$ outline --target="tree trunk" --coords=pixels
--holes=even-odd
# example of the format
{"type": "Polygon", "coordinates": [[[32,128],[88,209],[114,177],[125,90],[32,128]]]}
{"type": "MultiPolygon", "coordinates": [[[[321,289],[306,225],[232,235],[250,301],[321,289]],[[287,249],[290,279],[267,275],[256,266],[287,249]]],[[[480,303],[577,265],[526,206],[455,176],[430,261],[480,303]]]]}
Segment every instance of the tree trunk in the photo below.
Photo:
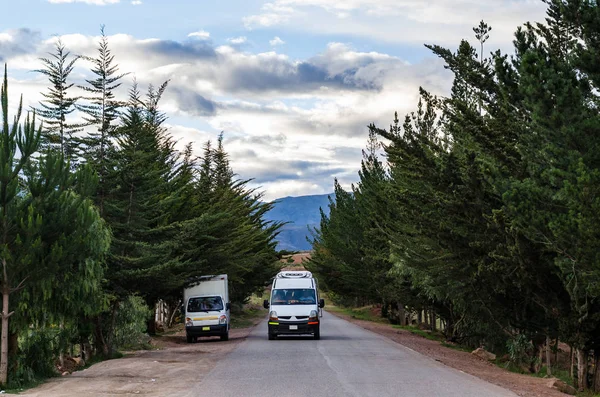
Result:
{"type": "Polygon", "coordinates": [[[552,375],[551,366],[551,353],[550,348],[551,350],[550,343],[550,337],[548,334],[546,337],[546,372],[549,377],[552,375]]]}
{"type": "MultiPolygon", "coordinates": [[[[60,368],[64,367],[64,347],[61,342],[60,344],[59,360],[60,368]]],[[[62,341],[62,340],[64,336],[64,320],[62,319],[61,318],[59,326],[60,332],[60,339],[58,339],[62,341]]],[[[63,146],[62,136],[61,134],[61,150],[63,146]]]]}
{"type": "Polygon", "coordinates": [[[587,382],[588,364],[588,352],[578,348],[577,351],[577,387],[578,391],[582,392],[587,390],[588,386],[587,382]]]}
{"type": "Polygon", "coordinates": [[[555,341],[554,361],[554,362],[557,367],[558,367],[558,360],[559,342],[559,338],[557,337],[555,341]]]}
{"type": "Polygon", "coordinates": [[[419,310],[417,314],[417,325],[422,323],[422,310],[419,310]]]}
{"type": "Polygon", "coordinates": [[[569,371],[571,380],[572,379],[574,379],[575,373],[574,375],[575,357],[574,350],[572,346],[570,346],[570,371],[569,371]]]}
{"type": "Polygon", "coordinates": [[[154,315],[152,315],[147,321],[147,328],[148,334],[152,336],[155,335],[156,335],[156,323],[154,315]]]}
{"type": "Polygon", "coordinates": [[[171,312],[171,315],[168,322],[167,326],[168,328],[172,327],[173,322],[176,312],[178,311],[181,304],[181,300],[179,300],[173,308],[171,312]]]}
{"type": "Polygon", "coordinates": [[[4,386],[7,384],[8,374],[8,342],[9,320],[10,315],[9,310],[9,301],[10,289],[8,285],[8,282],[5,278],[2,282],[2,290],[3,300],[2,313],[0,353],[0,384],[4,386]]]}
{"type": "Polygon", "coordinates": [[[403,304],[402,303],[398,303],[398,312],[400,320],[400,324],[401,326],[405,326],[407,325],[406,316],[406,312],[403,304]]]}
{"type": "Polygon", "coordinates": [[[109,353],[108,346],[105,340],[102,330],[102,316],[98,315],[95,319],[94,341],[96,352],[102,354],[106,359],[109,353]]]}
{"type": "Polygon", "coordinates": [[[595,393],[596,393],[600,392],[600,367],[599,369],[600,363],[600,351],[599,351],[595,353],[594,362],[594,368],[593,389],[595,393]]]}
{"type": "Polygon", "coordinates": [[[81,353],[81,358],[83,358],[86,363],[90,361],[92,357],[92,351],[91,346],[89,340],[87,336],[86,336],[82,338],[80,346],[81,353]]]}
{"type": "Polygon", "coordinates": [[[445,323],[444,332],[447,341],[455,342],[454,327],[454,323],[452,318],[448,318],[445,323]]]}
{"type": "Polygon", "coordinates": [[[16,373],[18,363],[16,359],[19,351],[18,346],[18,333],[9,331],[8,344],[8,363],[12,365],[12,367],[9,366],[8,371],[10,373],[16,373]]]}
{"type": "Polygon", "coordinates": [[[433,308],[430,313],[431,315],[431,330],[435,332],[437,329],[436,318],[436,314],[433,308]]]}
{"type": "Polygon", "coordinates": [[[107,333],[107,338],[106,345],[108,357],[112,358],[114,350],[114,339],[113,337],[115,328],[117,311],[119,306],[119,302],[115,301],[112,306],[110,328],[107,333]]]}

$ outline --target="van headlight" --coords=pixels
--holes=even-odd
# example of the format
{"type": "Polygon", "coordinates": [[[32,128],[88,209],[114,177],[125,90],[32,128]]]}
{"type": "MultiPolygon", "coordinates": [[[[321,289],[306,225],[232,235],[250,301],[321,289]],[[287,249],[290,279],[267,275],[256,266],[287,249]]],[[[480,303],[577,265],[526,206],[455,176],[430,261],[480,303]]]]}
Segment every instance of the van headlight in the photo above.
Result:
{"type": "Polygon", "coordinates": [[[186,320],[185,325],[189,327],[193,326],[193,322],[191,318],[187,317],[189,318],[186,318],[186,320]]]}
{"type": "Polygon", "coordinates": [[[309,321],[318,321],[318,311],[316,310],[312,310],[310,313],[309,317],[309,321]]]}
{"type": "Polygon", "coordinates": [[[278,321],[278,317],[276,311],[271,311],[269,315],[269,320],[272,321],[278,321]]]}
{"type": "Polygon", "coordinates": [[[219,319],[219,324],[222,325],[223,325],[227,323],[227,316],[225,315],[221,315],[219,319]]]}

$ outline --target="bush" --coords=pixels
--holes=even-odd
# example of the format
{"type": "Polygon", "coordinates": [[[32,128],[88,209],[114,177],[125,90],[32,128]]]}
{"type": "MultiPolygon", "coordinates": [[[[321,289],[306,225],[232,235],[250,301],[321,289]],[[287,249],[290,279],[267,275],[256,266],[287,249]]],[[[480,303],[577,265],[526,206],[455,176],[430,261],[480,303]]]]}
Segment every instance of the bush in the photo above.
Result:
{"type": "Polygon", "coordinates": [[[20,386],[34,382],[40,379],[57,375],[55,361],[59,354],[60,346],[59,342],[61,330],[56,327],[43,327],[38,329],[29,329],[20,336],[18,341],[19,351],[15,359],[14,366],[9,382],[11,386],[20,386]]]}
{"type": "Polygon", "coordinates": [[[117,312],[115,322],[114,338],[115,347],[123,349],[134,349],[147,347],[149,342],[149,338],[146,332],[147,322],[148,318],[153,314],[151,310],[140,296],[132,295],[121,303],[117,312]]]}
{"type": "Polygon", "coordinates": [[[510,363],[518,367],[521,367],[525,365],[530,365],[531,363],[534,347],[531,341],[525,334],[520,334],[515,337],[507,341],[507,347],[510,359],[510,363]]]}

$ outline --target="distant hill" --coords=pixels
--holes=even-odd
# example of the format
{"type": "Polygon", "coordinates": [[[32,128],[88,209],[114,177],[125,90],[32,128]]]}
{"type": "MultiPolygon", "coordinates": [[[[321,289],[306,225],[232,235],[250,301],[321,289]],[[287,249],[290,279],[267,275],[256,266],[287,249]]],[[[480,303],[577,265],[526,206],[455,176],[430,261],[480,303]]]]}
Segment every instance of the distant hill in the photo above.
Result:
{"type": "Polygon", "coordinates": [[[319,226],[320,222],[320,207],[329,215],[329,194],[317,195],[294,197],[286,197],[277,199],[272,210],[265,215],[266,220],[288,222],[282,229],[278,237],[278,249],[282,250],[299,251],[303,251],[310,250],[312,247],[306,239],[310,235],[309,228],[311,229],[319,226]]]}

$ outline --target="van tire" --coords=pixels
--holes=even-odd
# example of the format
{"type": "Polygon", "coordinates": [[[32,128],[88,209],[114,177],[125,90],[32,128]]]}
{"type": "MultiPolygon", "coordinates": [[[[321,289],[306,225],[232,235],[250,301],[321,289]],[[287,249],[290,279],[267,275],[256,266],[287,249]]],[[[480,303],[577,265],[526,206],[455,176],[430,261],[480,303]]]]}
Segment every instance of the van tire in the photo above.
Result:
{"type": "Polygon", "coordinates": [[[276,335],[271,333],[269,333],[268,336],[268,340],[274,340],[276,339],[276,335]]]}
{"type": "Polygon", "coordinates": [[[314,333],[314,339],[316,340],[320,340],[320,328],[317,328],[314,333]]]}
{"type": "Polygon", "coordinates": [[[190,335],[186,334],[186,337],[187,343],[192,343],[194,342],[194,338],[190,335]]]}
{"type": "Polygon", "coordinates": [[[220,340],[223,341],[228,341],[229,339],[229,333],[228,331],[224,334],[220,335],[220,340]]]}

